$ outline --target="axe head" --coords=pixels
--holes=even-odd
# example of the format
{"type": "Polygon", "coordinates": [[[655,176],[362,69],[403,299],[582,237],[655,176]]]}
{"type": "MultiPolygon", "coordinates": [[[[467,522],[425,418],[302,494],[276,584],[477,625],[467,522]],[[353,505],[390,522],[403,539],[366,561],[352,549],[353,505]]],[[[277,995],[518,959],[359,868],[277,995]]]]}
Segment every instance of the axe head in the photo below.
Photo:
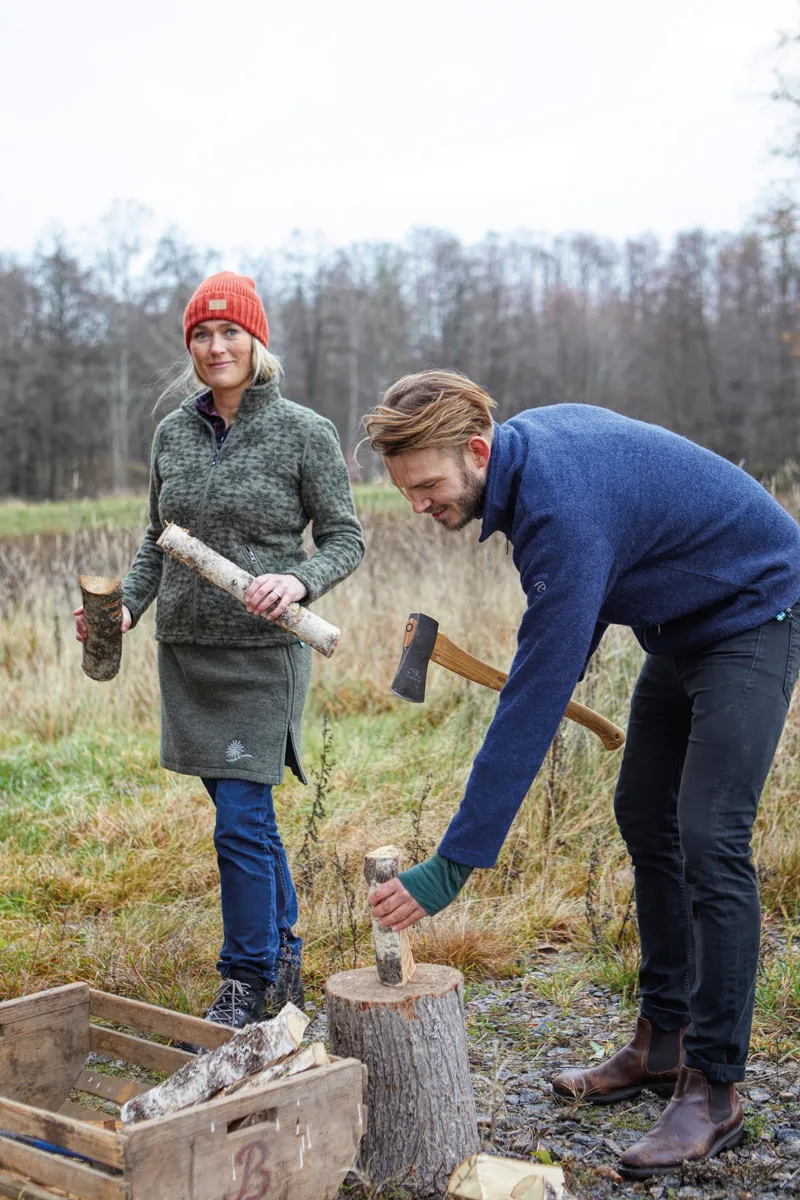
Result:
{"type": "Polygon", "coordinates": [[[406,624],[403,651],[399,666],[391,686],[391,693],[407,701],[420,703],[424,701],[428,665],[435,646],[438,630],[438,622],[423,613],[411,613],[406,624]]]}

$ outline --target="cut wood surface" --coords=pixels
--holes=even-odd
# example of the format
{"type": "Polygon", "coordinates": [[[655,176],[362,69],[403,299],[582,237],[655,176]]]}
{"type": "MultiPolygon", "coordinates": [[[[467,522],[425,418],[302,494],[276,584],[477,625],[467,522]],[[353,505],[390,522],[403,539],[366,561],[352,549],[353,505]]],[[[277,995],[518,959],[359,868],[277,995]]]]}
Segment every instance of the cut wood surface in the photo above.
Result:
{"type": "Polygon", "coordinates": [[[85,984],[72,984],[0,1003],[0,1095],[43,1109],[57,1110],[67,1098],[83,1068],[89,1049],[89,1014],[90,988],[85,984]]]}
{"type": "Polygon", "coordinates": [[[87,631],[86,639],[83,644],[82,667],[85,674],[96,681],[109,681],[117,675],[120,667],[122,648],[122,636],[121,627],[123,594],[120,580],[98,576],[81,575],[79,579],[87,631]]]}
{"type": "MultiPolygon", "coordinates": [[[[398,932],[383,926],[378,918],[372,916],[373,943],[375,951],[378,975],[382,984],[390,986],[404,985],[414,976],[415,964],[407,931],[398,932]]],[[[389,845],[375,849],[364,856],[364,873],[370,896],[378,886],[396,877],[399,871],[400,853],[396,847],[389,845]]]]}
{"type": "MultiPolygon", "coordinates": [[[[211,583],[232,595],[242,603],[254,576],[224,557],[177,525],[168,523],[156,544],[211,583]]],[[[301,605],[293,602],[274,623],[280,628],[306,643],[326,657],[332,657],[340,637],[340,630],[301,605]]]]}
{"type": "Polygon", "coordinates": [[[568,1194],[565,1189],[563,1171],[560,1167],[484,1154],[476,1154],[469,1158],[456,1169],[449,1182],[446,1195],[456,1197],[460,1200],[568,1200],[568,1194]]]}
{"type": "Polygon", "coordinates": [[[331,1051],[361,1060],[368,1070],[367,1103],[370,1114],[359,1157],[360,1168],[374,1181],[395,1180],[414,1196],[442,1195],[455,1166],[479,1149],[476,1112],[470,1076],[463,1008],[463,980],[454,968],[419,963],[410,983],[390,988],[382,984],[374,967],[334,974],[326,984],[326,1002],[331,1051]]]}
{"type": "Polygon", "coordinates": [[[299,1049],[281,1061],[256,1073],[248,1075],[218,1092],[214,1098],[233,1095],[238,1095],[257,1090],[265,1085],[303,1072],[317,1067],[329,1065],[330,1059],[322,1042],[315,1042],[304,1048],[299,1049]]]}
{"type": "Polygon", "coordinates": [[[294,1051],[299,1046],[309,1021],[307,1016],[290,1003],[273,1019],[249,1026],[235,1034],[226,1045],[189,1062],[164,1082],[126,1103],[121,1112],[122,1122],[129,1123],[152,1119],[197,1104],[244,1077],[266,1068],[294,1051]]]}

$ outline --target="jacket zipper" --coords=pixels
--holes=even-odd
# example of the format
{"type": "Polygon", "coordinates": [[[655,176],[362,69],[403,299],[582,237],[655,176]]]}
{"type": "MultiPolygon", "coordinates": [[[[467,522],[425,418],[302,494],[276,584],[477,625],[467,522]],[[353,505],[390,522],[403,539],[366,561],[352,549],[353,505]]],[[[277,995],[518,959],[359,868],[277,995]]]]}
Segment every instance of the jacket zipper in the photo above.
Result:
{"type": "MultiPolygon", "coordinates": [[[[206,478],[201,500],[198,522],[198,528],[193,535],[202,541],[204,526],[204,521],[207,499],[210,488],[212,477],[222,451],[227,443],[229,435],[227,435],[222,447],[217,448],[216,435],[211,424],[204,419],[195,408],[194,414],[208,432],[212,439],[213,446],[211,462],[206,478]]],[[[192,640],[196,642],[198,630],[198,616],[199,578],[195,575],[193,590],[191,613],[192,619],[192,640]]]]}

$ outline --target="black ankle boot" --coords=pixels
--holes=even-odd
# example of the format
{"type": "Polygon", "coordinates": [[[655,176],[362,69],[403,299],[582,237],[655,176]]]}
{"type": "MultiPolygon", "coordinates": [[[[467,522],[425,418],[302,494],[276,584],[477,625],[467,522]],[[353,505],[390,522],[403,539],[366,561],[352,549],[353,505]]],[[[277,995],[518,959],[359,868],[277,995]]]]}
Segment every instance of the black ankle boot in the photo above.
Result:
{"type": "MultiPolygon", "coordinates": [[[[219,1025],[237,1029],[241,1029],[248,1025],[260,1022],[264,1017],[266,989],[253,983],[233,978],[228,978],[223,980],[211,1005],[204,1015],[204,1019],[219,1025]]],[[[197,1044],[176,1042],[177,1047],[190,1053],[199,1054],[208,1053],[208,1048],[197,1044]]]]}

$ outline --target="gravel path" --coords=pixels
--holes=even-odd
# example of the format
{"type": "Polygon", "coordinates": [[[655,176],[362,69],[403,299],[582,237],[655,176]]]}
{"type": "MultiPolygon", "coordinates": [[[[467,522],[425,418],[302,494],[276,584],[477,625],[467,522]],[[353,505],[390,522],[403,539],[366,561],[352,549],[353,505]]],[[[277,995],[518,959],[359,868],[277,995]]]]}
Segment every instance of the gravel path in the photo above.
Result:
{"type": "MultiPolygon", "coordinates": [[[[537,962],[523,980],[468,986],[466,1004],[471,1066],[484,1150],[498,1154],[561,1163],[572,1195],[583,1200],[617,1197],[652,1196],[654,1200],[786,1200],[800,1194],[800,1065],[752,1060],[739,1090],[744,1106],[746,1137],[738,1148],[695,1168],[688,1166],[672,1175],[635,1183],[624,1181],[615,1169],[619,1155],[656,1121],[667,1102],[647,1093],[632,1101],[609,1106],[566,1106],[553,1099],[549,1080],[560,1069],[601,1061],[630,1039],[635,1021],[604,988],[588,986],[554,1000],[542,998],[551,992],[552,959],[537,962]]],[[[325,1016],[319,1013],[307,1033],[314,1037],[325,1037],[325,1016]]]]}

